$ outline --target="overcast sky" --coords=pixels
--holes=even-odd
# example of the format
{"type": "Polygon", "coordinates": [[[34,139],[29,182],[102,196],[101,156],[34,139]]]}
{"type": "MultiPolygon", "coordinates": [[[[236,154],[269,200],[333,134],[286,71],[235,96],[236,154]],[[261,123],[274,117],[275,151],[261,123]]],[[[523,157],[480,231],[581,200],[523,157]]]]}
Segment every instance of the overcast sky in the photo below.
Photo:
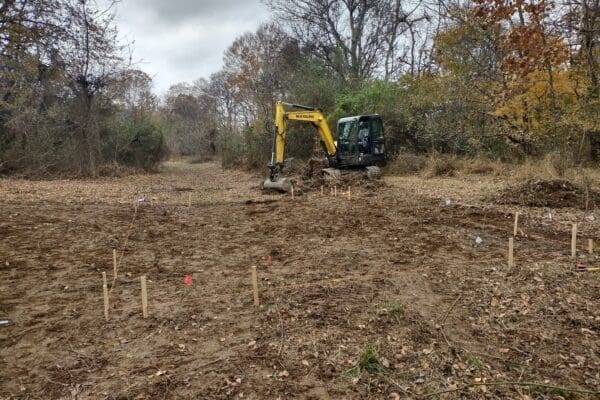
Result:
{"type": "Polygon", "coordinates": [[[191,82],[200,77],[208,78],[210,74],[216,72],[221,68],[223,53],[236,37],[248,31],[253,31],[263,22],[269,20],[269,11],[259,0],[122,0],[117,7],[117,22],[121,35],[128,41],[134,41],[134,59],[143,60],[139,67],[154,78],[154,89],[157,94],[161,94],[168,89],[170,85],[180,82],[191,82]]]}

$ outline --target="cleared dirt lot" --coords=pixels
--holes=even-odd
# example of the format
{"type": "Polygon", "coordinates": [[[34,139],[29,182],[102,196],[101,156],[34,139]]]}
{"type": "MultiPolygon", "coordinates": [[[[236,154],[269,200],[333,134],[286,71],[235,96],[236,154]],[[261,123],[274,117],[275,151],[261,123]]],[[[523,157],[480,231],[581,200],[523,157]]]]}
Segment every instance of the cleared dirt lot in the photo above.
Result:
{"type": "Polygon", "coordinates": [[[261,177],[221,169],[215,164],[168,163],[161,174],[94,181],[35,182],[0,180],[0,318],[10,318],[14,324],[0,328],[0,398],[63,398],[334,399],[459,398],[597,398],[600,387],[600,272],[576,273],[570,255],[570,224],[578,222],[580,261],[593,266],[595,257],[586,254],[587,238],[600,238],[599,222],[576,209],[557,209],[549,222],[546,209],[521,208],[520,233],[515,242],[516,268],[506,267],[507,241],[512,232],[514,207],[489,204],[482,200],[505,186],[503,180],[479,177],[432,179],[389,177],[379,189],[352,188],[352,198],[321,196],[319,190],[295,196],[265,195],[257,190],[261,177]],[[379,372],[360,371],[355,365],[369,346],[377,352],[379,372]],[[111,290],[110,322],[103,321],[101,272],[106,270],[111,290]],[[262,306],[256,309],[252,304],[250,265],[258,265],[262,306]],[[148,276],[150,318],[142,320],[139,277],[148,276]],[[117,248],[121,265],[113,286],[112,249],[117,248]],[[146,198],[134,216],[133,201],[140,197],[146,198]],[[184,284],[185,274],[194,277],[191,287],[184,284]],[[475,246],[478,234],[484,242],[475,246]]]}

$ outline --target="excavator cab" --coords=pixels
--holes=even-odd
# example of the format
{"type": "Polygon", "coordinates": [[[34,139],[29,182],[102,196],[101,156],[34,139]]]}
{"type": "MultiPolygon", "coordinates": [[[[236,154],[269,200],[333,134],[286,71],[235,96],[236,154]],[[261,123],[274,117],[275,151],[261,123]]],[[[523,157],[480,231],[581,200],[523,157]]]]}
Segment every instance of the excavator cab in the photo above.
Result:
{"type": "Polygon", "coordinates": [[[339,167],[346,168],[358,167],[379,166],[385,165],[385,147],[384,140],[383,125],[381,117],[375,114],[342,118],[337,122],[337,160],[339,167]]]}

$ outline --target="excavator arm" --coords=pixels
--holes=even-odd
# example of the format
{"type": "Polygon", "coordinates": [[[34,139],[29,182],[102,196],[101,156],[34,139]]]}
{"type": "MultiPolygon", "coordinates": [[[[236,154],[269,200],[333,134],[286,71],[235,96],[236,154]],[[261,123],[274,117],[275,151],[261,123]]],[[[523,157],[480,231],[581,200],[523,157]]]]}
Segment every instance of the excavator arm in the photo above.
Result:
{"type": "Polygon", "coordinates": [[[280,175],[283,169],[285,158],[285,150],[288,121],[298,121],[312,124],[317,130],[328,157],[335,157],[337,153],[336,144],[325,117],[319,109],[295,104],[286,103],[278,101],[275,106],[275,122],[276,130],[274,138],[271,159],[269,165],[269,177],[263,184],[263,188],[274,189],[288,192],[291,188],[291,182],[286,178],[280,175]],[[291,111],[286,111],[286,107],[296,109],[291,111]]]}
{"type": "Polygon", "coordinates": [[[289,191],[291,187],[290,181],[281,175],[285,159],[285,150],[288,121],[298,121],[312,124],[318,131],[320,138],[329,157],[335,157],[337,153],[336,144],[325,117],[319,109],[295,104],[286,103],[279,101],[276,104],[276,112],[275,121],[276,129],[270,163],[269,164],[269,177],[263,184],[263,188],[275,189],[283,191],[289,191]],[[286,107],[297,109],[290,111],[286,111],[286,107]]]}
{"type": "Polygon", "coordinates": [[[272,157],[271,164],[278,165],[283,165],[284,161],[285,151],[286,131],[287,133],[286,125],[288,120],[305,122],[313,124],[318,131],[327,153],[331,157],[335,157],[337,151],[333,135],[331,133],[325,117],[319,109],[310,107],[286,103],[278,101],[276,104],[276,119],[275,117],[276,131],[274,150],[272,157]],[[302,111],[286,111],[285,106],[302,109],[302,111]]]}

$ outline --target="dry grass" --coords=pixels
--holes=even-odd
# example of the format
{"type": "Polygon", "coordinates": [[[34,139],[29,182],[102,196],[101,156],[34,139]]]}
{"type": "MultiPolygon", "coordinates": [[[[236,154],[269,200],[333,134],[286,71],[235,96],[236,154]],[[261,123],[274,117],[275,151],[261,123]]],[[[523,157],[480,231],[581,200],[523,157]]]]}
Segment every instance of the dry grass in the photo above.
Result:
{"type": "MultiPolygon", "coordinates": [[[[117,164],[109,164],[105,165],[99,166],[98,171],[98,175],[101,177],[123,177],[131,175],[139,174],[143,174],[145,173],[143,169],[134,167],[125,166],[117,164]]],[[[153,171],[151,172],[158,172],[158,167],[153,171]]]]}
{"type": "Polygon", "coordinates": [[[386,174],[395,175],[410,175],[418,173],[423,170],[429,158],[425,155],[420,155],[409,153],[403,153],[398,155],[394,159],[389,161],[386,167],[386,174]]]}
{"type": "Polygon", "coordinates": [[[588,190],[592,189],[597,190],[600,188],[600,170],[596,168],[577,166],[573,163],[569,157],[564,157],[557,153],[550,153],[542,159],[536,160],[531,159],[519,165],[510,166],[506,168],[506,176],[517,182],[533,180],[554,180],[559,179],[571,182],[588,190]]]}
{"type": "Polygon", "coordinates": [[[527,159],[523,164],[516,165],[511,168],[511,175],[517,179],[522,181],[536,179],[543,179],[547,180],[554,179],[560,179],[564,178],[571,181],[574,177],[572,172],[574,169],[569,159],[557,153],[550,153],[541,159],[527,159]]]}
{"type": "Polygon", "coordinates": [[[186,161],[192,164],[198,164],[216,161],[219,158],[215,155],[211,155],[205,154],[204,155],[200,155],[192,156],[186,159],[186,161]]]}
{"type": "Polygon", "coordinates": [[[507,166],[505,163],[487,158],[478,158],[463,160],[462,165],[462,169],[465,173],[469,174],[480,175],[486,175],[499,176],[505,173],[507,166]]]}
{"type": "Polygon", "coordinates": [[[445,177],[449,177],[453,176],[457,173],[460,168],[461,161],[455,156],[451,156],[434,153],[427,159],[427,163],[422,171],[422,175],[424,178],[445,177]]]}
{"type": "Polygon", "coordinates": [[[540,159],[529,159],[519,164],[508,163],[483,157],[471,158],[464,158],[436,153],[429,155],[401,154],[387,164],[385,175],[390,176],[420,175],[425,178],[445,177],[475,175],[501,177],[509,178],[514,182],[522,182],[534,180],[555,180],[559,179],[572,182],[580,186],[590,188],[600,188],[600,170],[595,168],[575,166],[571,158],[556,152],[550,153],[540,159]]]}
{"type": "Polygon", "coordinates": [[[463,174],[489,175],[498,176],[503,174],[507,166],[501,162],[485,158],[460,158],[456,156],[445,155],[437,153],[430,155],[419,155],[408,153],[398,155],[398,156],[388,163],[386,170],[387,175],[409,175],[421,173],[424,177],[429,178],[444,176],[451,176],[463,174]]]}

